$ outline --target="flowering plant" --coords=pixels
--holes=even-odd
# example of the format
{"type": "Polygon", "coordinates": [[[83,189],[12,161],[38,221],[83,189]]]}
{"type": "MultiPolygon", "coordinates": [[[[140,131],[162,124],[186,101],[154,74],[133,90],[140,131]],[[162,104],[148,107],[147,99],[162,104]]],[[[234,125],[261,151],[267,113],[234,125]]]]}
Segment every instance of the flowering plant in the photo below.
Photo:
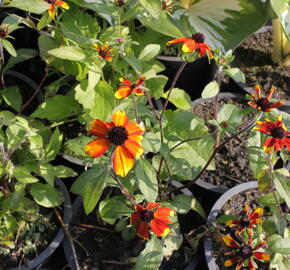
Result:
{"type": "MultiPolygon", "coordinates": [[[[3,29],[15,29],[24,25],[38,32],[38,52],[26,50],[23,58],[23,51],[17,50],[4,66],[4,54],[1,46],[1,85],[4,90],[1,96],[6,105],[15,109],[20,100],[17,89],[11,92],[15,94],[12,102],[4,81],[5,72],[17,64],[38,54],[45,65],[45,72],[36,92],[50,79],[50,83],[45,86],[44,101],[26,116],[32,121],[40,119],[52,127],[70,127],[70,123],[77,123],[77,136],[72,130],[66,131],[66,143],[62,144],[59,129],[55,130],[48,145],[54,145],[57,150],[62,146],[64,150],[83,159],[85,164],[91,161],[92,167],[80,174],[72,186],[71,192],[82,196],[84,209],[87,215],[96,208],[102,219],[122,231],[123,238],[129,240],[137,236],[146,241],[146,247],[139,255],[134,268],[141,269],[143,265],[148,265],[149,269],[157,269],[162,262],[164,256],[168,257],[181,246],[183,240],[177,217],[194,209],[205,219],[205,211],[197,199],[179,193],[192,185],[208,170],[215,170],[214,157],[227,143],[254,126],[257,120],[256,131],[251,132],[248,143],[250,162],[254,177],[258,179],[262,191],[267,191],[275,202],[270,205],[274,208],[285,201],[289,208],[289,186],[285,169],[273,170],[279,156],[286,162],[289,148],[289,133],[286,128],[290,119],[288,113],[281,113],[286,124],[282,120],[276,109],[282,105],[283,101],[272,101],[273,88],[264,99],[260,87],[256,86],[256,95],[251,96],[248,109],[243,110],[232,104],[219,105],[218,100],[223,74],[244,82],[244,75],[237,69],[231,67],[233,48],[248,35],[265,23],[265,6],[259,1],[245,0],[219,1],[217,9],[207,9],[215,0],[187,1],[146,1],[30,0],[4,0],[5,7],[12,7],[42,15],[37,17],[9,14],[1,23],[3,29]],[[207,122],[193,113],[191,96],[183,90],[176,88],[176,83],[187,64],[202,57],[216,63],[218,68],[216,78],[206,86],[202,93],[202,98],[214,98],[213,119],[207,122]],[[160,73],[166,68],[156,58],[162,51],[174,47],[182,61],[170,85],[166,86],[168,78],[160,73]],[[244,127],[239,127],[246,114],[254,119],[244,127]],[[238,32],[235,27],[248,20],[238,32]],[[261,122],[262,113],[267,122],[261,122]]],[[[252,245],[252,227],[259,222],[260,212],[246,212],[247,230],[237,229],[249,235],[241,241],[246,246],[252,245]]],[[[39,134],[45,133],[47,126],[35,130],[30,143],[41,149],[49,139],[46,135],[42,140],[39,134]]],[[[266,258],[257,251],[264,243],[253,246],[247,258],[252,268],[254,258],[266,258]]],[[[51,165],[41,163],[49,173],[42,177],[47,181],[51,180],[51,165]]],[[[0,37],[1,44],[5,44],[7,36],[2,30],[0,37]]],[[[238,225],[245,222],[238,219],[232,221],[231,225],[238,225]]],[[[238,258],[236,262],[241,267],[247,260],[238,258]]],[[[243,245],[235,243],[235,247],[243,250],[243,245]]],[[[284,255],[275,260],[285,261],[284,255]]]]}

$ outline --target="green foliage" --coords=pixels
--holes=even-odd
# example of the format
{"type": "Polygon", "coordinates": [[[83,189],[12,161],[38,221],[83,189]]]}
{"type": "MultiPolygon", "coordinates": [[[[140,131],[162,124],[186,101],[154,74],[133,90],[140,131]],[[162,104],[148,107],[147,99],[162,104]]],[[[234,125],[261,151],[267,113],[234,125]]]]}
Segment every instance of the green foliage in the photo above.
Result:
{"type": "Polygon", "coordinates": [[[19,9],[27,11],[34,13],[40,14],[48,10],[49,6],[50,5],[46,2],[42,0],[24,0],[26,1],[18,0],[12,0],[7,6],[19,8],[19,9]]]}
{"type": "Polygon", "coordinates": [[[208,98],[215,97],[219,92],[219,86],[217,82],[215,81],[208,83],[205,87],[202,93],[202,98],[208,98]]]}
{"type": "Polygon", "coordinates": [[[22,103],[22,97],[20,93],[19,89],[17,86],[14,86],[6,88],[0,92],[3,98],[7,105],[8,105],[18,112],[20,111],[22,103]]]}

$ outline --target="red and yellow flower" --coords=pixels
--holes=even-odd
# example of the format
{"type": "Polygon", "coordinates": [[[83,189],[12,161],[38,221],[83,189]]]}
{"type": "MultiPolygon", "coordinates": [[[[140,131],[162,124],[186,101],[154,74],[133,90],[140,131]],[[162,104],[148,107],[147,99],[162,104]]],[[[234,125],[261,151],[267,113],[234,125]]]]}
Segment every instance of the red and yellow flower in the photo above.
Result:
{"type": "Polygon", "coordinates": [[[160,207],[161,203],[152,202],[148,202],[145,207],[144,207],[139,204],[135,207],[136,211],[131,215],[131,224],[135,225],[136,229],[137,235],[146,240],[150,237],[149,228],[159,237],[167,236],[170,230],[168,225],[171,221],[170,216],[174,216],[174,211],[167,207],[160,207]]]}
{"type": "Polygon", "coordinates": [[[259,126],[257,127],[252,128],[270,136],[270,138],[266,139],[265,143],[264,144],[264,151],[267,153],[271,153],[273,150],[277,152],[278,151],[285,147],[290,151],[290,133],[285,126],[282,121],[282,117],[280,114],[276,122],[272,122],[270,119],[266,118],[265,119],[266,122],[258,121],[256,124],[259,126]]]}
{"type": "Polygon", "coordinates": [[[162,10],[167,12],[171,12],[173,9],[174,3],[173,5],[172,0],[162,0],[161,2],[162,10]]]}
{"type": "Polygon", "coordinates": [[[226,245],[237,250],[224,253],[225,256],[233,256],[233,257],[225,261],[224,265],[227,267],[232,267],[230,266],[236,265],[235,270],[239,270],[242,269],[244,263],[248,260],[248,269],[253,270],[258,269],[254,260],[255,259],[266,262],[270,260],[270,255],[261,251],[256,251],[266,245],[266,241],[262,241],[257,245],[254,248],[252,242],[252,230],[247,230],[248,237],[247,241],[238,235],[240,242],[238,242],[229,235],[223,236],[223,240],[226,245]]]}
{"type": "Polygon", "coordinates": [[[135,82],[137,83],[131,84],[131,83],[128,79],[122,78],[118,79],[124,84],[118,88],[115,94],[115,96],[117,99],[124,98],[128,97],[132,92],[136,95],[144,95],[144,93],[142,89],[138,88],[141,84],[142,85],[145,79],[146,78],[141,77],[135,82]]]}
{"type": "Polygon", "coordinates": [[[112,158],[113,168],[116,174],[124,178],[134,165],[134,157],[139,158],[143,153],[143,149],[141,145],[142,136],[141,134],[145,131],[137,123],[129,120],[124,111],[118,111],[113,114],[112,118],[113,122],[105,122],[99,119],[93,120],[89,127],[89,132],[97,137],[97,138],[88,143],[83,150],[90,156],[96,158],[104,154],[109,148],[111,144],[115,145],[115,149],[112,158]]]}
{"type": "Polygon", "coordinates": [[[264,220],[260,217],[263,216],[264,211],[263,208],[259,207],[254,210],[254,211],[250,213],[250,210],[248,205],[245,205],[244,210],[244,214],[240,219],[228,220],[226,223],[226,225],[231,227],[234,226],[238,226],[237,232],[239,233],[243,231],[246,228],[253,228],[254,226],[255,225],[260,223],[264,220]]]}
{"type": "Polygon", "coordinates": [[[261,89],[259,85],[256,85],[255,88],[256,94],[251,94],[253,101],[249,101],[248,104],[252,107],[265,112],[270,112],[273,108],[277,108],[283,105],[284,103],[283,101],[279,101],[274,103],[271,103],[270,100],[272,96],[276,89],[277,88],[272,87],[268,93],[269,94],[265,97],[263,97],[261,93],[261,89]]]}
{"type": "Polygon", "coordinates": [[[99,54],[99,57],[105,59],[110,62],[112,61],[112,54],[111,56],[112,49],[107,45],[103,45],[99,46],[98,44],[93,44],[93,45],[99,54]]]}
{"type": "Polygon", "coordinates": [[[65,9],[69,9],[69,5],[64,1],[60,0],[45,0],[49,5],[50,3],[50,6],[48,10],[49,16],[53,19],[55,18],[56,12],[56,7],[58,6],[65,9]]]}
{"type": "Polygon", "coordinates": [[[195,51],[197,52],[199,57],[201,57],[207,53],[210,59],[213,58],[213,55],[210,48],[208,44],[204,42],[205,38],[203,34],[201,33],[195,33],[191,38],[185,37],[178,38],[167,42],[167,44],[172,44],[183,43],[182,47],[182,51],[186,53],[189,53],[195,51]]]}

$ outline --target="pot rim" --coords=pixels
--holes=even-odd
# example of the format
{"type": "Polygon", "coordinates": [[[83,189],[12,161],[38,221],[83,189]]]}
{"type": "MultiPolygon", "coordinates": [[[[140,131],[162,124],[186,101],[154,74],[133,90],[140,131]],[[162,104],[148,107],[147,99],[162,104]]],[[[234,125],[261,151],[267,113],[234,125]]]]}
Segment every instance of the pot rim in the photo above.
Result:
{"type": "MultiPolygon", "coordinates": [[[[62,226],[58,231],[55,237],[45,249],[38,255],[33,259],[26,264],[28,265],[20,265],[14,268],[9,269],[12,270],[31,270],[36,268],[40,266],[45,263],[46,260],[51,256],[61,243],[63,241],[64,237],[64,232],[62,228],[62,226]]],[[[68,190],[62,180],[56,177],[55,179],[55,183],[56,185],[60,190],[64,197],[63,210],[64,214],[63,215],[63,221],[66,226],[68,226],[71,220],[72,216],[72,210],[71,201],[68,190]]]]}

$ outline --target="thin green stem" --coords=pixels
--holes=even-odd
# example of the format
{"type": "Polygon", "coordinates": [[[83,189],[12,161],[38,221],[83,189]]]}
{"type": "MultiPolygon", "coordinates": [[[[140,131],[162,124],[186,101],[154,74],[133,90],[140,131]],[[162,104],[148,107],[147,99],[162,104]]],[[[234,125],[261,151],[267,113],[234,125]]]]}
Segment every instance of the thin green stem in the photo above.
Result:
{"type": "Polygon", "coordinates": [[[2,40],[0,37],[0,82],[2,86],[2,90],[3,89],[5,88],[4,73],[4,66],[5,64],[4,53],[2,40]]]}
{"type": "Polygon", "coordinates": [[[139,125],[140,121],[140,117],[139,119],[138,114],[137,106],[136,97],[134,93],[132,93],[133,98],[134,112],[136,121],[139,125]]]}

